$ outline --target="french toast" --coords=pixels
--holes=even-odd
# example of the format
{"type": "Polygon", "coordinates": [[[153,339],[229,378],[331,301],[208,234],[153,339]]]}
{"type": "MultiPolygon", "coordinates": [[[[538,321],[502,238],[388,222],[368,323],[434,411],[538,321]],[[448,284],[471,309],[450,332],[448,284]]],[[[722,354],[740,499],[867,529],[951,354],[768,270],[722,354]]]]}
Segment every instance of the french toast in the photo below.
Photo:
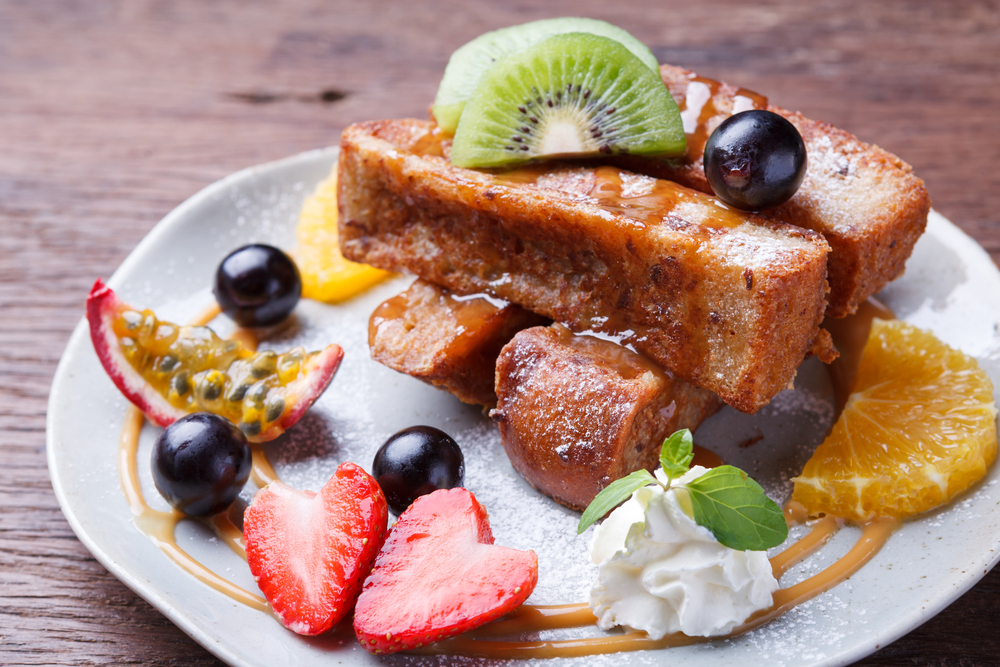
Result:
{"type": "Polygon", "coordinates": [[[787,118],[799,131],[807,148],[808,166],[805,178],[795,195],[785,203],[766,212],[767,216],[821,233],[832,248],[828,260],[829,289],[827,315],[837,318],[853,313],[857,307],[902,273],[915,243],[925,228],[931,203],[923,182],[903,160],[842,130],[773,105],[762,95],[725,83],[700,77],[685,69],[662,64],[660,74],[680,108],[688,141],[686,156],[679,161],[631,156],[614,159],[614,163],[630,170],[672,180],[705,193],[713,193],[704,172],[703,157],[706,141],[718,125],[735,112],[751,109],[766,109],[787,118]]]}
{"type": "Polygon", "coordinates": [[[800,363],[811,351],[829,359],[830,337],[819,326],[825,310],[827,243],[815,232],[721,206],[714,198],[671,182],[633,174],[608,166],[545,165],[500,173],[455,168],[434,148],[434,125],[416,120],[366,122],[350,126],[342,135],[339,168],[340,241],[345,258],[382,268],[409,272],[459,294],[487,293],[558,321],[579,332],[593,331],[618,337],[688,383],[711,390],[735,408],[752,414],[788,385],[800,363]]]}
{"type": "Polygon", "coordinates": [[[418,279],[408,289],[378,306],[371,316],[369,326],[369,346],[373,359],[391,368],[448,391],[464,402],[490,408],[495,406],[494,376],[496,361],[501,349],[520,330],[549,323],[547,319],[514,305],[483,297],[459,298],[436,286],[418,279]]]}
{"type": "Polygon", "coordinates": [[[530,484],[566,506],[583,509],[607,484],[641,468],[655,469],[663,439],[680,428],[694,429],[722,405],[721,400],[710,392],[669,376],[647,359],[615,343],[589,336],[574,335],[559,324],[548,327],[535,327],[521,331],[503,348],[497,361],[496,374],[497,408],[490,414],[498,422],[502,443],[513,466],[530,484]]]}

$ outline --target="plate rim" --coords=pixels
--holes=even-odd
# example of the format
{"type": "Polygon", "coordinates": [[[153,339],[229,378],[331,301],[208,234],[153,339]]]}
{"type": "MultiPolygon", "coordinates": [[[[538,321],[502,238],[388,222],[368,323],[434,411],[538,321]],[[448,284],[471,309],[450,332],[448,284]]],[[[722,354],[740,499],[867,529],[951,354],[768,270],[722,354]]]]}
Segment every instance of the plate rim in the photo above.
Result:
{"type": "MultiPolygon", "coordinates": [[[[56,415],[55,404],[69,374],[72,361],[69,352],[89,336],[89,327],[85,316],[81,316],[60,356],[50,387],[46,410],[46,462],[52,487],[61,511],[77,538],[95,559],[123,584],[156,609],[201,646],[226,663],[239,667],[243,662],[241,658],[185,617],[182,613],[156,592],[155,587],[142,585],[140,578],[134,575],[108,555],[86,531],[76,514],[57,475],[55,429],[56,415]]],[[[157,245],[176,220],[184,218],[193,209],[233,186],[261,174],[281,169],[311,159],[336,158],[339,154],[339,145],[309,150],[277,160],[251,166],[232,173],[206,186],[189,197],[163,217],[128,254],[105,283],[115,288],[121,281],[120,276],[130,271],[149,247],[157,245]]]]}
{"type": "MultiPolygon", "coordinates": [[[[86,319],[81,317],[63,349],[50,387],[46,416],[46,461],[53,490],[60,508],[75,535],[93,557],[117,579],[146,601],[205,649],[228,664],[238,667],[249,664],[225,644],[190,620],[177,608],[124,566],[116,562],[87,532],[76,514],[57,473],[57,446],[55,432],[58,418],[55,406],[70,373],[71,351],[77,349],[89,335],[86,319]]],[[[339,152],[338,145],[311,150],[236,171],[206,186],[185,200],[161,219],[129,253],[106,282],[113,286],[119,285],[122,275],[131,272],[141,261],[140,257],[156,246],[177,222],[186,218],[191,210],[236,186],[255,177],[282,170],[309,160],[335,159],[339,152]]],[[[836,667],[857,661],[892,643],[920,626],[949,606],[976,585],[1000,560],[1000,533],[994,537],[993,555],[983,568],[970,568],[946,592],[899,616],[870,639],[809,664],[815,667],[836,667]]],[[[1000,277],[1000,268],[978,242],[940,213],[931,208],[928,220],[928,231],[933,225],[935,233],[960,246],[966,257],[971,254],[989,263],[1000,277]]],[[[960,498],[982,487],[981,481],[962,494],[960,498]]]]}

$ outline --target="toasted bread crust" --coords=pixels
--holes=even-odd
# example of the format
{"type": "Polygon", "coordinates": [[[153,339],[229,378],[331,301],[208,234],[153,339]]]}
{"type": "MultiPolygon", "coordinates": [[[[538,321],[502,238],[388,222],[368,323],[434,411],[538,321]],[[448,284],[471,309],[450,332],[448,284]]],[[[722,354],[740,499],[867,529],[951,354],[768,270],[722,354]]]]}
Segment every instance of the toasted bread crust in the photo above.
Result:
{"type": "Polygon", "coordinates": [[[711,393],[670,377],[645,358],[614,343],[587,336],[575,336],[559,325],[527,329],[517,334],[502,351],[497,361],[496,380],[498,407],[491,415],[498,421],[503,445],[513,466],[536,488],[567,506],[584,509],[602,488],[611,482],[641,468],[652,470],[657,466],[660,445],[669,434],[684,427],[693,430],[723,404],[711,393]]]}
{"type": "Polygon", "coordinates": [[[377,307],[371,316],[369,328],[369,345],[373,359],[391,368],[448,391],[464,402],[489,408],[496,405],[494,378],[496,360],[502,348],[520,330],[549,323],[547,319],[512,304],[499,303],[485,298],[455,299],[441,288],[418,279],[407,290],[377,307]]]}
{"type": "MultiPolygon", "coordinates": [[[[827,312],[830,317],[843,317],[855,311],[858,306],[902,273],[916,241],[925,229],[931,203],[923,181],[914,175],[910,166],[894,155],[832,126],[766,103],[765,98],[723,82],[715,82],[698,77],[698,81],[709,81],[713,93],[708,103],[715,112],[702,115],[701,141],[734,112],[734,102],[739,95],[751,95],[761,108],[765,108],[786,118],[800,131],[807,149],[808,165],[806,176],[796,195],[788,202],[767,212],[767,216],[815,231],[823,235],[832,248],[828,261],[830,290],[827,312]]],[[[711,194],[712,190],[704,174],[703,144],[696,140],[684,160],[667,161],[636,157],[621,158],[615,162],[638,172],[676,181],[694,189],[711,194]]],[[[684,107],[688,88],[696,74],[682,68],[662,64],[661,76],[677,102],[684,107]]]]}
{"type": "Polygon", "coordinates": [[[459,294],[488,293],[580,330],[630,336],[629,342],[682,379],[715,392],[734,408],[753,413],[788,384],[817,337],[825,306],[827,244],[818,234],[769,219],[719,209],[713,198],[651,178],[638,186],[668,188],[683,204],[655,216],[635,214],[627,198],[621,206],[605,206],[586,193],[596,190],[595,179],[612,176],[621,183],[642,179],[610,167],[611,175],[580,167],[537,171],[530,180],[453,167],[444,158],[409,151],[433,131],[430,123],[410,120],[368,122],[350,126],[342,135],[339,171],[340,239],[345,257],[387,269],[408,271],[459,294]]]}

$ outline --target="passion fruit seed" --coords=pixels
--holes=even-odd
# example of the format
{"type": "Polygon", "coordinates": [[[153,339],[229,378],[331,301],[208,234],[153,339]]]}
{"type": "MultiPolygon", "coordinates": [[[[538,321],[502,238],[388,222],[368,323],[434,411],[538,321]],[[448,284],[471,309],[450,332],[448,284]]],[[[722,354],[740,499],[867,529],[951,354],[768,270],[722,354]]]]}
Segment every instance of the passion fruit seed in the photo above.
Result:
{"type": "Polygon", "coordinates": [[[286,387],[303,375],[306,364],[315,354],[307,355],[303,348],[295,348],[283,354],[268,350],[253,354],[234,341],[221,339],[207,327],[180,327],[168,322],[160,322],[151,311],[124,310],[113,323],[127,361],[176,407],[190,412],[207,411],[220,415],[239,425],[247,436],[253,437],[281,418],[288,404],[286,387]]]}
{"type": "Polygon", "coordinates": [[[307,353],[299,347],[281,356],[269,351],[258,353],[245,349],[239,340],[222,340],[206,327],[181,326],[158,320],[152,312],[129,306],[101,281],[97,279],[87,299],[87,318],[90,336],[98,359],[115,386],[153,422],[165,427],[193,412],[205,410],[224,417],[234,424],[245,423],[249,441],[264,442],[274,439],[296,422],[329,385],[343,357],[343,349],[334,343],[319,351],[307,353]],[[262,369],[277,368],[282,356],[296,363],[286,363],[281,379],[277,373],[261,374],[262,369]],[[140,344],[141,339],[149,342],[148,347],[140,344]],[[247,404],[247,394],[253,399],[247,404]]]}

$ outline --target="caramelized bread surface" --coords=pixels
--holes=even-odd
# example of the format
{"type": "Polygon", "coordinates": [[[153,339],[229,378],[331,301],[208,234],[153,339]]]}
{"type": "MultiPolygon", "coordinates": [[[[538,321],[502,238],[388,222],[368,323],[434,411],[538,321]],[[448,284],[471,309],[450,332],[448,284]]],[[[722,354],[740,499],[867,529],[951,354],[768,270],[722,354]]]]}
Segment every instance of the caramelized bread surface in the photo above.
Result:
{"type": "Polygon", "coordinates": [[[517,334],[502,350],[496,368],[497,409],[491,414],[499,425],[502,443],[512,464],[529,483],[559,502],[575,508],[585,508],[598,492],[611,482],[641,468],[655,469],[663,440],[678,428],[694,429],[723,404],[720,399],[708,391],[674,379],[644,357],[614,343],[588,336],[579,336],[558,325],[527,329],[517,334]]]}
{"type": "Polygon", "coordinates": [[[496,361],[501,349],[519,330],[548,323],[547,319],[514,305],[484,297],[456,298],[441,288],[418,279],[404,292],[386,301],[375,309],[369,322],[369,345],[373,359],[391,368],[448,391],[464,402],[492,408],[496,403],[494,380],[496,361]]]}
{"type": "Polygon", "coordinates": [[[899,158],[826,123],[816,121],[767,103],[767,97],[721,82],[710,80],[678,67],[662,65],[661,75],[681,109],[689,142],[685,160],[667,161],[635,157],[620,158],[616,163],[639,172],[673,180],[703,192],[713,193],[704,173],[703,157],[705,142],[717,126],[735,112],[755,108],[767,109],[783,116],[798,128],[807,148],[808,166],[804,181],[791,201],[767,212],[768,216],[821,233],[832,247],[828,262],[830,290],[827,314],[833,317],[844,317],[902,273],[916,241],[924,231],[931,203],[923,181],[914,175],[910,166],[899,158]]]}
{"type": "Polygon", "coordinates": [[[692,384],[712,390],[737,409],[753,413],[789,384],[799,363],[811,351],[828,352],[829,340],[819,328],[825,308],[827,243],[815,232],[760,217],[728,210],[711,197],[676,184],[622,171],[614,167],[544,166],[499,173],[454,168],[441,154],[441,144],[433,142],[433,124],[414,120],[366,122],[349,127],[342,136],[339,170],[340,240],[345,257],[391,270],[406,271],[460,294],[488,293],[563,323],[578,332],[595,331],[622,338],[674,374],[692,384]]]}

